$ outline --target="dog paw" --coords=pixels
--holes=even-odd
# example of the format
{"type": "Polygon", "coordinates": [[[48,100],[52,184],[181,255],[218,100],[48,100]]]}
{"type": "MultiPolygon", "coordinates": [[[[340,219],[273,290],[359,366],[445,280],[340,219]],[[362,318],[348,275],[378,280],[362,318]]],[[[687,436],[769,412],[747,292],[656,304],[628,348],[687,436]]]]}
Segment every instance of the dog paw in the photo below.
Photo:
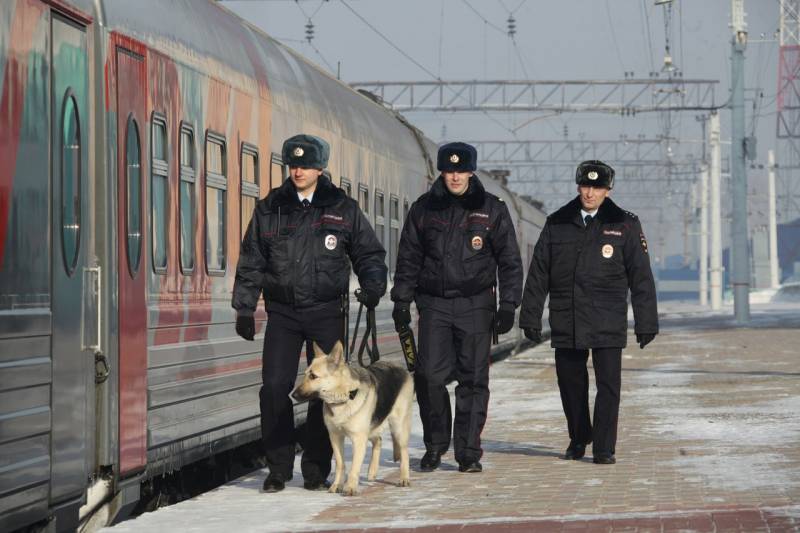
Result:
{"type": "Polygon", "coordinates": [[[371,481],[369,482],[375,481],[377,476],[376,475],[372,475],[367,477],[367,481],[371,481]]]}
{"type": "Polygon", "coordinates": [[[328,488],[328,492],[333,494],[336,493],[341,492],[341,487],[338,485],[331,485],[329,489],[328,488]]]}
{"type": "Polygon", "coordinates": [[[410,480],[408,479],[401,479],[398,485],[400,487],[410,487],[410,480]]]}
{"type": "Polygon", "coordinates": [[[341,491],[343,496],[356,496],[358,495],[358,491],[357,487],[347,487],[347,486],[341,491]]]}

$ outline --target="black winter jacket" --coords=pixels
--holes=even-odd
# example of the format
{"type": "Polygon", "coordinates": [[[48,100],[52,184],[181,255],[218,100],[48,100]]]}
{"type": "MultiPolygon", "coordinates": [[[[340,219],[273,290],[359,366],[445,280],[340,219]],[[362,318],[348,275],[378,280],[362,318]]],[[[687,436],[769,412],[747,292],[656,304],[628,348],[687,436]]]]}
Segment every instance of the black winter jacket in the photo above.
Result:
{"type": "Polygon", "coordinates": [[[582,220],[580,199],[576,198],[549,216],[535,248],[526,283],[519,323],[521,327],[541,330],[541,318],[546,297],[550,294],[549,315],[552,347],[580,349],[627,346],[627,296],[630,289],[636,334],[658,334],[657,298],[645,240],[640,222],[634,214],[623,210],[606,197],[587,228],[582,220]]]}
{"type": "Polygon", "coordinates": [[[458,198],[448,192],[441,175],[434,183],[428,193],[422,195],[411,207],[402,231],[391,298],[397,302],[411,302],[418,293],[447,298],[472,296],[488,290],[499,280],[499,301],[517,307],[521,299],[523,269],[513,224],[505,203],[495,195],[487,192],[474,174],[464,195],[458,198]]]}
{"type": "Polygon", "coordinates": [[[333,301],[349,291],[350,263],[358,277],[360,285],[383,295],[386,289],[387,268],[385,264],[385,251],[365,217],[355,202],[323,175],[319,178],[310,207],[304,208],[298,199],[295,187],[289,178],[280,187],[258,202],[242,243],[233,290],[232,305],[240,315],[253,314],[262,290],[268,308],[271,301],[302,308],[333,301]]]}

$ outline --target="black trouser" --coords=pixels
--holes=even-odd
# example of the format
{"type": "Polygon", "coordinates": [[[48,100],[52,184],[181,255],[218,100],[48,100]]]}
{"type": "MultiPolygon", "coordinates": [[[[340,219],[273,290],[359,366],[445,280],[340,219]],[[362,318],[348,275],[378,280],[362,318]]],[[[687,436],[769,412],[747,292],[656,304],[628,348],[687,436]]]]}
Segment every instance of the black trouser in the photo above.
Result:
{"type": "Polygon", "coordinates": [[[493,310],[486,305],[493,305],[493,296],[482,295],[469,298],[442,298],[427,296],[417,298],[419,313],[419,351],[415,376],[415,385],[427,450],[444,453],[449,447],[453,424],[449,395],[445,385],[454,378],[459,382],[455,390],[456,403],[454,428],[452,430],[456,460],[461,464],[479,460],[482,455],[480,436],[486,420],[489,400],[489,361],[491,342],[490,324],[493,310]]]}
{"type": "Polygon", "coordinates": [[[591,439],[594,454],[603,453],[615,453],[621,385],[621,348],[592,348],[592,355],[597,391],[594,406],[594,427],[590,421],[588,395],[589,384],[588,379],[587,363],[589,350],[556,348],[555,353],[557,378],[564,411],[567,419],[570,441],[574,443],[588,443],[591,439]]]}
{"type": "MultiPolygon", "coordinates": [[[[339,302],[296,311],[288,306],[275,304],[269,306],[262,361],[262,385],[260,393],[261,427],[267,462],[271,473],[279,474],[288,479],[292,474],[294,462],[296,436],[294,424],[293,404],[289,396],[294,387],[298,372],[301,350],[307,340],[316,341],[324,351],[329,351],[343,335],[343,318],[339,302]]],[[[308,406],[301,470],[305,479],[326,479],[331,469],[332,449],[322,413],[322,401],[312,400],[308,406]]],[[[308,354],[308,363],[313,358],[313,354],[308,354]]]]}

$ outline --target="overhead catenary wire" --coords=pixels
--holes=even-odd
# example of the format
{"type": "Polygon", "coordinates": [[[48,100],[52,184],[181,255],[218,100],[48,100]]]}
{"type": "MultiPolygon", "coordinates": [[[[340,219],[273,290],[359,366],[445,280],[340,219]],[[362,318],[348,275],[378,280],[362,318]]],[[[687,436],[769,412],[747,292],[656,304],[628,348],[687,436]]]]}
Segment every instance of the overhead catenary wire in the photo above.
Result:
{"type": "MultiPolygon", "coordinates": [[[[340,3],[345,6],[348,10],[395,50],[434,79],[441,82],[441,78],[419,62],[397,45],[364,17],[344,0],[340,0],[340,3]]],[[[510,133],[516,137],[515,132],[509,128],[500,121],[490,115],[487,111],[483,110],[482,113],[493,122],[498,125],[504,130],[510,133]]],[[[456,95],[456,91],[448,86],[445,86],[452,92],[456,95]]],[[[458,96],[463,99],[463,95],[458,96]]]]}
{"type": "Polygon", "coordinates": [[[614,47],[616,52],[617,58],[624,73],[628,71],[625,67],[617,40],[613,22],[610,11],[609,0],[605,0],[605,6],[606,12],[608,19],[610,32],[614,47]]]}

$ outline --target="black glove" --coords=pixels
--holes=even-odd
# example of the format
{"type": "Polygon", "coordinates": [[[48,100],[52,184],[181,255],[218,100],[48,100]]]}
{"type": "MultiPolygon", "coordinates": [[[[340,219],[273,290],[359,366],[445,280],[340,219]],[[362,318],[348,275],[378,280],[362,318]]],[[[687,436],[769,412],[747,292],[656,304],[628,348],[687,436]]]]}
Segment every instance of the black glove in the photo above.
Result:
{"type": "Polygon", "coordinates": [[[499,308],[496,314],[494,327],[497,334],[504,334],[511,330],[514,324],[515,312],[514,306],[506,303],[501,303],[499,308]]]}
{"type": "Polygon", "coordinates": [[[236,324],[235,329],[237,334],[244,339],[250,341],[254,341],[255,329],[255,321],[253,316],[238,315],[236,319],[236,324]]]}
{"type": "Polygon", "coordinates": [[[640,346],[641,350],[655,338],[656,334],[636,334],[636,339],[640,346]]]}
{"type": "Polygon", "coordinates": [[[410,304],[406,302],[395,302],[394,309],[392,315],[395,324],[395,328],[398,332],[409,327],[411,321],[410,304]]]}
{"type": "Polygon", "coordinates": [[[355,291],[355,295],[358,302],[359,302],[369,309],[373,309],[378,305],[381,296],[376,292],[370,289],[364,288],[355,291]]]}
{"type": "Polygon", "coordinates": [[[524,328],[524,334],[526,338],[530,340],[536,344],[540,344],[542,341],[541,330],[537,329],[528,328],[524,328]]]}

